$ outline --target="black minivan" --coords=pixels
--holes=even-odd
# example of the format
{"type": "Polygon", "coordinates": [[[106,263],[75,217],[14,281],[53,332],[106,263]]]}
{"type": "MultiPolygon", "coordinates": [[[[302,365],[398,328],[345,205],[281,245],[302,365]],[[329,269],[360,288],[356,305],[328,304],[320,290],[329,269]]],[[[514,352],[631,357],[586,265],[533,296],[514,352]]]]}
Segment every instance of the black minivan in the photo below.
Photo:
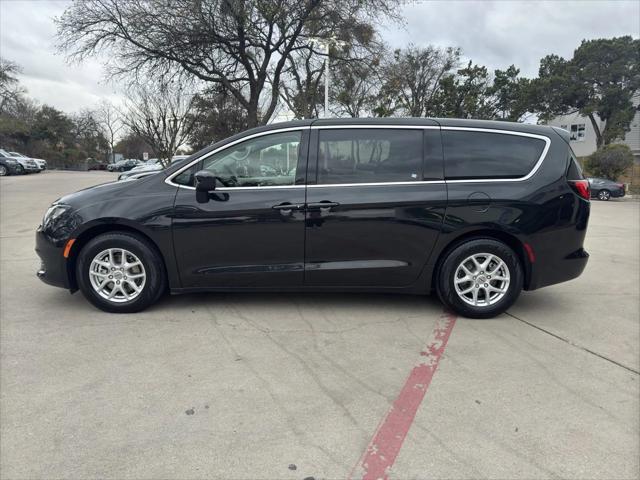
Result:
{"type": "Polygon", "coordinates": [[[38,276],[47,283],[83,293],[95,306],[110,312],[137,312],[154,303],[166,292],[227,291],[364,291],[424,294],[435,292],[446,306],[464,316],[486,318],[502,313],[515,302],[522,289],[531,290],[578,277],[589,259],[583,247],[589,214],[589,187],[570,148],[567,131],[551,127],[501,122],[446,119],[376,119],[305,120],[271,125],[246,131],[205,149],[155,175],[139,180],[98,185],[58,199],[46,212],[36,234],[36,250],[43,262],[38,276]]]}

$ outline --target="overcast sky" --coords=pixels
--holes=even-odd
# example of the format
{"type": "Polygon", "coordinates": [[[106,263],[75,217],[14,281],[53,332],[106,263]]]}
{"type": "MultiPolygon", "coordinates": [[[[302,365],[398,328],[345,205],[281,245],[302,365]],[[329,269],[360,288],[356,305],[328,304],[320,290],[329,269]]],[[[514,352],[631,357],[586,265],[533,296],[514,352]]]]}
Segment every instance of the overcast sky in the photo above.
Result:
{"type": "MultiPolygon", "coordinates": [[[[493,69],[516,64],[525,76],[536,77],[540,58],[552,52],[569,58],[582,39],[587,39],[627,35],[640,36],[640,1],[636,0],[530,2],[526,1],[434,1],[412,2],[403,8],[406,25],[402,27],[395,25],[383,29],[383,37],[392,47],[399,47],[411,42],[417,45],[457,46],[462,48],[465,57],[493,69]]],[[[0,0],[0,55],[21,65],[23,69],[21,80],[31,97],[68,112],[95,105],[102,98],[117,100],[117,85],[106,84],[100,62],[95,60],[78,65],[68,65],[62,55],[56,54],[54,47],[55,26],[52,19],[60,15],[69,3],[65,0],[0,0]]]]}

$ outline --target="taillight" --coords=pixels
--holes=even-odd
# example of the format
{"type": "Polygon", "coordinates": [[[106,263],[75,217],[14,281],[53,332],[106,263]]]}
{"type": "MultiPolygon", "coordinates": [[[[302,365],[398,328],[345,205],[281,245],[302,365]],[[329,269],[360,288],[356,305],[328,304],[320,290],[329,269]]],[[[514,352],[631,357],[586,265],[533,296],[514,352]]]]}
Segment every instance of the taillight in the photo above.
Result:
{"type": "Polygon", "coordinates": [[[587,200],[591,199],[590,198],[590,188],[588,180],[585,179],[581,180],[569,180],[568,182],[577,194],[581,197],[587,200]]]}

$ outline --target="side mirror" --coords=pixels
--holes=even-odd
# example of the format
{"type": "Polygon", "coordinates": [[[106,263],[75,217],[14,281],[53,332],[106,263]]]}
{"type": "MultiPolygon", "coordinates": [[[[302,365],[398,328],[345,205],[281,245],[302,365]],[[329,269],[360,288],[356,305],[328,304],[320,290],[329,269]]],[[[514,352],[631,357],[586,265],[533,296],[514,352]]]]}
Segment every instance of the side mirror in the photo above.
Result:
{"type": "Polygon", "coordinates": [[[211,172],[207,170],[202,170],[195,173],[195,187],[196,191],[209,192],[215,190],[217,177],[211,172]]]}
{"type": "Polygon", "coordinates": [[[199,203],[207,203],[209,200],[209,193],[215,190],[218,177],[211,172],[206,170],[202,170],[195,173],[194,178],[194,183],[196,191],[196,201],[199,203]]]}

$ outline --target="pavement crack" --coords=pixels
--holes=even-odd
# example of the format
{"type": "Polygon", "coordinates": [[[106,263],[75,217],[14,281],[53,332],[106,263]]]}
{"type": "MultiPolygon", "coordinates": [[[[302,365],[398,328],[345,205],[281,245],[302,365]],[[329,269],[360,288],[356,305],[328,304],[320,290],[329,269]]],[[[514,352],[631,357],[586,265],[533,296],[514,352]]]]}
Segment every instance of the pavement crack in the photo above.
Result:
{"type": "Polygon", "coordinates": [[[640,371],[633,369],[633,368],[623,364],[606,356],[581,345],[577,344],[566,338],[516,316],[506,311],[505,314],[525,324],[551,336],[583,351],[607,361],[617,366],[625,369],[637,375],[640,375],[640,371]]]}

